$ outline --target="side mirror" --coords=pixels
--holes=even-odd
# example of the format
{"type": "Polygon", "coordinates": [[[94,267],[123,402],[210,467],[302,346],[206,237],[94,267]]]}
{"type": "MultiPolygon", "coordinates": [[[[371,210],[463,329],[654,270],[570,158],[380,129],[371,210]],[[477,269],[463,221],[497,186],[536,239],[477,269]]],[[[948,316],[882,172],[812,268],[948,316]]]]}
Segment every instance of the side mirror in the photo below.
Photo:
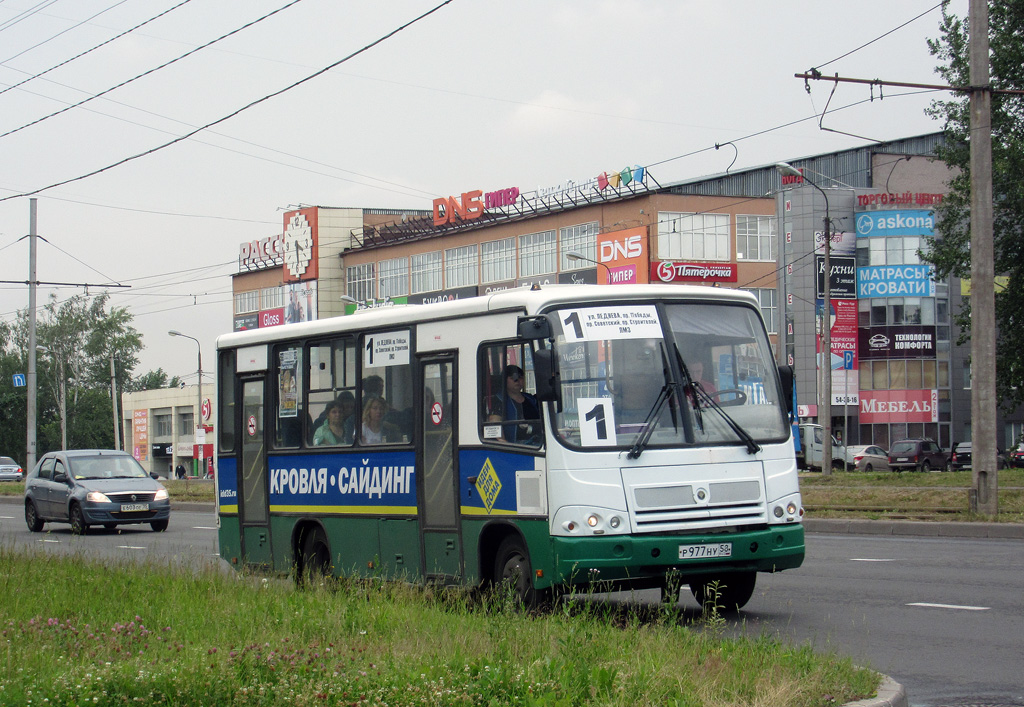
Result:
{"type": "Polygon", "coordinates": [[[536,394],[538,401],[546,402],[552,401],[557,403],[559,411],[561,410],[561,397],[560,374],[558,370],[556,354],[553,349],[540,349],[533,352],[533,360],[536,383],[536,394]]]}
{"type": "Polygon", "coordinates": [[[552,339],[550,321],[544,316],[534,316],[532,317],[519,317],[517,324],[517,331],[520,338],[528,340],[552,339]]]}
{"type": "Polygon", "coordinates": [[[789,365],[783,365],[778,367],[779,374],[782,387],[783,396],[787,412],[792,415],[794,411],[794,392],[795,375],[793,366],[789,365]]]}
{"type": "Polygon", "coordinates": [[[156,472],[152,472],[151,471],[150,476],[153,480],[159,480],[160,477],[159,476],[156,472]]]}
{"type": "Polygon", "coordinates": [[[53,477],[53,481],[56,483],[68,483],[68,477],[66,473],[62,472],[57,472],[53,477]]]}

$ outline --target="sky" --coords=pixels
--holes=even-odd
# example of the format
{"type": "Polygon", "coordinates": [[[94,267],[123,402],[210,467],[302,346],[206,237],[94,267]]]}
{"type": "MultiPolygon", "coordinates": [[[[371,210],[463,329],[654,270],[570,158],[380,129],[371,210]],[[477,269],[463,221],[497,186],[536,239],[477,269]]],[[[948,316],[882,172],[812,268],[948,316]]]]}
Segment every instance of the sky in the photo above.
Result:
{"type": "MultiPolygon", "coordinates": [[[[135,375],[159,368],[192,384],[196,378],[196,344],[167,334],[172,328],[199,339],[210,384],[216,337],[232,329],[231,274],[238,271],[239,244],[282,232],[284,211],[299,206],[429,209],[435,196],[517,187],[523,192],[641,164],[662,185],[738,169],[941,130],[924,110],[943,93],[804,81],[793,76],[815,67],[824,75],[941,84],[925,40],[939,37],[939,3],[892,0],[842,3],[819,0],[616,0],[449,0],[355,0],[0,0],[0,281],[0,317],[11,322],[28,304],[29,198],[37,198],[38,280],[82,286],[39,286],[37,302],[109,292],[109,306],[128,308],[145,343],[135,375]]],[[[952,0],[949,11],[965,17],[969,0],[952,0]]]]}

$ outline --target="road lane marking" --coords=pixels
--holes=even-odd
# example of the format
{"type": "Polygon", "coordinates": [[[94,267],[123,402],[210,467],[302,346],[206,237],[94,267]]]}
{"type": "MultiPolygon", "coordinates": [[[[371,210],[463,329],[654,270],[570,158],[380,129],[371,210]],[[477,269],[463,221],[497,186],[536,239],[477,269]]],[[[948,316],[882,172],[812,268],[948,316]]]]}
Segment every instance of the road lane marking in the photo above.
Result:
{"type": "Polygon", "coordinates": [[[119,549],[134,549],[132,550],[141,549],[147,549],[147,547],[143,546],[136,546],[122,545],[120,546],[116,546],[118,550],[119,549]]]}
{"type": "Polygon", "coordinates": [[[193,529],[218,530],[216,529],[219,529],[214,526],[193,526],[193,529]]]}
{"type": "Polygon", "coordinates": [[[891,562],[896,560],[889,558],[851,558],[850,561],[859,562],[891,562]]]}
{"type": "Polygon", "coordinates": [[[914,606],[930,608],[939,608],[956,610],[979,611],[989,610],[991,608],[989,607],[964,605],[955,605],[935,603],[920,602],[908,603],[907,606],[914,606]]]}
{"type": "Polygon", "coordinates": [[[17,517],[11,516],[0,516],[0,519],[14,519],[17,517]]]}
{"type": "Polygon", "coordinates": [[[55,539],[42,539],[38,542],[49,543],[60,543],[60,541],[55,539]]]}

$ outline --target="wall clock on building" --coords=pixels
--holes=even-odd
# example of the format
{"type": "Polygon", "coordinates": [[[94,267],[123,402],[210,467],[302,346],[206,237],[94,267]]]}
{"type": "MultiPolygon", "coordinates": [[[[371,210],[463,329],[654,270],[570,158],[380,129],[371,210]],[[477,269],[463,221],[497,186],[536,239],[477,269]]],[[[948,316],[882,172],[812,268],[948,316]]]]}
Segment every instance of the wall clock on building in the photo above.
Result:
{"type": "Polygon", "coordinates": [[[306,271],[312,257],[313,241],[311,227],[303,214],[295,214],[289,221],[284,233],[284,264],[293,278],[301,278],[306,271]]]}

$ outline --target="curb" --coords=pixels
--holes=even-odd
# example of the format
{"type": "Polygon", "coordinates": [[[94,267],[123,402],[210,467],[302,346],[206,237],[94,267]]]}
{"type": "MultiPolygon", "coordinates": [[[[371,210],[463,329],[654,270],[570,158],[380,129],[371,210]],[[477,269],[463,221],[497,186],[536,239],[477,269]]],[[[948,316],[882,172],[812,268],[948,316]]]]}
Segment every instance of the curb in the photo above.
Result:
{"type": "Polygon", "coordinates": [[[882,679],[875,697],[859,700],[845,704],[843,707],[907,707],[908,703],[906,692],[903,686],[888,676],[882,675],[882,679]]]}
{"type": "Polygon", "coordinates": [[[880,521],[856,519],[812,519],[804,518],[803,523],[806,532],[863,535],[898,536],[945,537],[1007,539],[1024,539],[1024,524],[980,522],[976,523],[964,522],[890,521],[880,521]]]}

